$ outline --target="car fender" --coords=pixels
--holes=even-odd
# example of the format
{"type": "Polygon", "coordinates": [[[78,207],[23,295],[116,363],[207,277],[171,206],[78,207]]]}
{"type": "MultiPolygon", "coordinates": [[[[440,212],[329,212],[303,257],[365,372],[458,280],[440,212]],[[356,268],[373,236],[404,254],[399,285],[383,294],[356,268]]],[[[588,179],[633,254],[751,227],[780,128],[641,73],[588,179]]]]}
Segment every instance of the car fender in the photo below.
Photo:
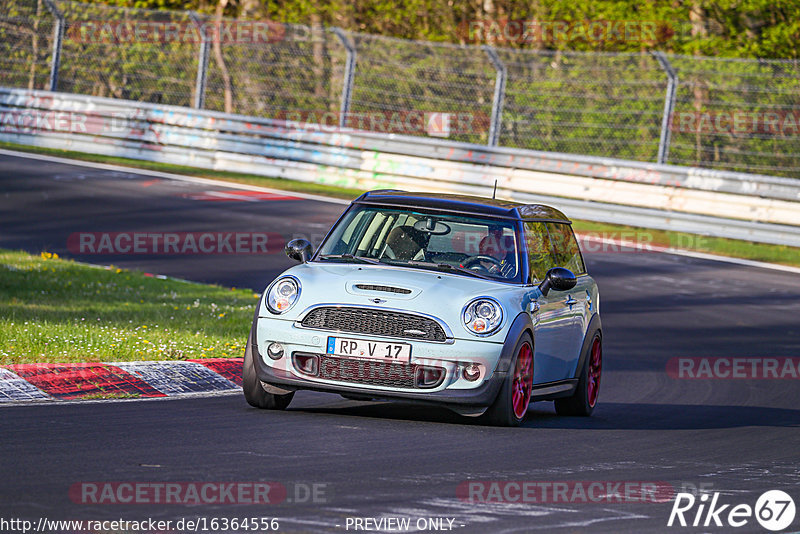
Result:
{"type": "Polygon", "coordinates": [[[594,313],[589,322],[581,348],[580,354],[574,374],[574,378],[579,378],[587,356],[592,341],[596,332],[599,332],[602,340],[602,327],[599,313],[594,313]]]}
{"type": "Polygon", "coordinates": [[[257,324],[261,307],[265,292],[259,298],[255,311],[249,335],[249,343],[245,350],[250,350],[252,356],[252,360],[256,373],[261,381],[262,387],[269,393],[277,395],[282,395],[290,393],[296,389],[289,389],[281,388],[273,384],[270,384],[260,379],[264,376],[264,371],[267,367],[262,358],[257,341],[257,324]]]}
{"type": "Polygon", "coordinates": [[[529,332],[532,338],[534,338],[532,321],[528,313],[520,312],[512,323],[508,331],[495,372],[504,373],[508,372],[512,362],[516,345],[519,339],[525,331],[529,332]]]}

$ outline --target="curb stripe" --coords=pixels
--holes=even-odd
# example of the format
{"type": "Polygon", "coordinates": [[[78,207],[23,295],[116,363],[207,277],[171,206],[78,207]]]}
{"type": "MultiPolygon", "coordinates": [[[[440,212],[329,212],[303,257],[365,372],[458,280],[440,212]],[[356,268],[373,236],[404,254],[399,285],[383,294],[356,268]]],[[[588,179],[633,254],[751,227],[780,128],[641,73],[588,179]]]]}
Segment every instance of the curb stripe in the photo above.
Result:
{"type": "Polygon", "coordinates": [[[77,364],[23,364],[9,365],[5,367],[43,392],[58,399],[75,399],[96,395],[132,395],[144,397],[159,397],[165,394],[152,387],[146,382],[115,365],[99,363],[79,363],[77,364]]]}
{"type": "Polygon", "coordinates": [[[225,391],[240,388],[237,384],[221,376],[207,367],[191,361],[178,361],[174,362],[121,362],[115,363],[122,369],[137,376],[157,390],[166,395],[173,395],[177,394],[216,391],[225,391]]]}
{"type": "Polygon", "coordinates": [[[228,191],[206,191],[202,193],[190,194],[182,194],[181,196],[192,200],[205,201],[240,202],[277,201],[298,200],[302,200],[298,197],[266,192],[254,191],[230,190],[228,191]]]}
{"type": "Polygon", "coordinates": [[[159,398],[195,393],[233,392],[242,390],[242,358],[211,358],[182,361],[145,361],[137,362],[42,364],[13,364],[0,367],[0,404],[48,400],[78,400],[90,397],[100,400],[131,397],[146,398],[159,398]]]}
{"type": "Polygon", "coordinates": [[[13,402],[33,400],[44,400],[52,398],[24,379],[12,372],[4,368],[0,368],[0,403],[5,402],[13,402]]]}
{"type": "Polygon", "coordinates": [[[210,358],[212,359],[193,359],[188,361],[202,365],[225,378],[240,387],[243,385],[242,372],[243,359],[210,358]]]}

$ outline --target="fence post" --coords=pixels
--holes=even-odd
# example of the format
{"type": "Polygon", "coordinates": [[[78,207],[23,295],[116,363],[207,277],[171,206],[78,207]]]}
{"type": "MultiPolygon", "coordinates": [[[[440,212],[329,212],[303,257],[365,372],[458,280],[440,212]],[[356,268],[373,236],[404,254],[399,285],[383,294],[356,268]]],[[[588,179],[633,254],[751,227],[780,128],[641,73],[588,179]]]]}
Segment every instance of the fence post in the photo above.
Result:
{"type": "Polygon", "coordinates": [[[203,28],[203,23],[198,14],[190,10],[189,14],[192,21],[197,27],[201,37],[201,41],[198,56],[198,68],[196,76],[195,89],[195,95],[193,107],[197,109],[203,109],[205,102],[205,94],[206,90],[209,49],[210,44],[207,35],[203,28]]]}
{"type": "Polygon", "coordinates": [[[58,91],[58,79],[60,64],[65,22],[63,14],[57,7],[52,0],[44,0],[47,9],[52,13],[56,20],[54,27],[52,54],[49,82],[49,91],[58,91]]]}
{"type": "Polygon", "coordinates": [[[668,81],[665,98],[658,152],[657,159],[657,163],[662,164],[667,162],[669,155],[669,148],[671,136],[672,115],[674,110],[678,80],[677,74],[664,53],[656,50],[653,54],[668,76],[668,81]]]}
{"type": "Polygon", "coordinates": [[[340,110],[339,126],[343,128],[346,127],[347,117],[350,107],[356,62],[356,49],[349,41],[344,31],[341,28],[335,27],[332,30],[346,50],[346,62],[344,80],[341,99],[340,110]]]}
{"type": "Polygon", "coordinates": [[[497,54],[494,48],[488,45],[481,46],[487,54],[496,71],[496,76],[490,123],[490,128],[487,142],[488,146],[496,146],[498,142],[502,123],[502,115],[504,100],[507,71],[505,66],[497,54]]]}

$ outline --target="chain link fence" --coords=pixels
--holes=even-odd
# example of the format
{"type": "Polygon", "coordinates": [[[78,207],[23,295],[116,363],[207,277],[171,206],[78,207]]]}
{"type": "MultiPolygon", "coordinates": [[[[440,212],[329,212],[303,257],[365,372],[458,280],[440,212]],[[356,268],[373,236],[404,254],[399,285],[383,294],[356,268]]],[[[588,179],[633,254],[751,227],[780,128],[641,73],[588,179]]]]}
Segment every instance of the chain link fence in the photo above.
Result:
{"type": "Polygon", "coordinates": [[[669,60],[675,69],[679,80],[675,108],[669,162],[684,165],[695,165],[760,173],[800,177],[800,61],[779,61],[699,58],[688,56],[670,56],[669,60]]]}
{"type": "MultiPolygon", "coordinates": [[[[263,33],[267,37],[211,43],[205,108],[262,117],[313,119],[339,111],[346,61],[346,50],[335,34],[322,29],[291,25],[274,26],[270,24],[263,33]]],[[[213,19],[207,18],[204,22],[213,24],[213,19]]],[[[225,20],[229,25],[237,21],[225,20]]]]}
{"type": "MultiPolygon", "coordinates": [[[[407,119],[410,113],[421,112],[422,121],[432,113],[447,114],[449,124],[431,132],[454,140],[484,144],[488,142],[496,72],[486,53],[479,48],[414,41],[359,34],[348,34],[354,43],[356,52],[356,65],[350,110],[357,119],[362,113],[369,117],[407,119]]],[[[407,129],[410,134],[425,135],[429,131],[424,123],[412,124],[407,129]]]]}
{"type": "Polygon", "coordinates": [[[498,53],[509,71],[499,144],[505,146],[648,161],[655,161],[657,157],[668,77],[651,54],[587,54],[547,51],[503,50],[498,53]]]}
{"type": "Polygon", "coordinates": [[[195,86],[195,74],[198,68],[198,45],[177,40],[157,40],[150,38],[123,37],[119,30],[129,21],[137,21],[143,25],[191,24],[189,13],[174,11],[160,11],[114,7],[103,4],[87,4],[62,0],[55,4],[65,19],[57,91],[184,106],[191,105],[195,86]]]}
{"type": "Polygon", "coordinates": [[[584,53],[421,42],[348,32],[339,29],[226,19],[190,12],[144,10],[62,0],[6,0],[0,18],[0,85],[76,93],[192,107],[256,116],[321,124],[328,128],[350,128],[442,138],[474,143],[800,177],[800,61],[721,59],[653,53],[584,53]]]}
{"type": "Polygon", "coordinates": [[[52,61],[52,54],[56,20],[43,0],[29,0],[22,2],[7,2],[0,13],[0,85],[33,89],[47,89],[52,61]]]}

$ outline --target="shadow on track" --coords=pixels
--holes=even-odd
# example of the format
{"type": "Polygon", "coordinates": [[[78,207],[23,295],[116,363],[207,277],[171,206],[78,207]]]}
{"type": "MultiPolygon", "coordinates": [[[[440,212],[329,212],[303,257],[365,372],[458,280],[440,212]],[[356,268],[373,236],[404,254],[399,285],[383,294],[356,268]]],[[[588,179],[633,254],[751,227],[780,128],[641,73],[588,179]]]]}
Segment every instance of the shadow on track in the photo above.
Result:
{"type": "Polygon", "coordinates": [[[555,428],[619,430],[665,430],[716,429],[746,427],[800,427],[800,410],[747,406],[720,405],[601,403],[591,418],[560,417],[552,413],[535,411],[526,418],[525,424],[541,428],[555,428]]]}
{"type": "MultiPolygon", "coordinates": [[[[552,410],[550,403],[536,403],[529,412],[522,427],[532,429],[641,430],[667,430],[716,429],[746,427],[773,427],[800,428],[800,410],[746,406],[708,405],[601,403],[591,418],[557,416],[552,410]]],[[[339,407],[302,407],[288,410],[294,412],[422,422],[432,422],[450,424],[480,426],[482,422],[477,418],[460,416],[444,408],[389,402],[339,407]]]]}

